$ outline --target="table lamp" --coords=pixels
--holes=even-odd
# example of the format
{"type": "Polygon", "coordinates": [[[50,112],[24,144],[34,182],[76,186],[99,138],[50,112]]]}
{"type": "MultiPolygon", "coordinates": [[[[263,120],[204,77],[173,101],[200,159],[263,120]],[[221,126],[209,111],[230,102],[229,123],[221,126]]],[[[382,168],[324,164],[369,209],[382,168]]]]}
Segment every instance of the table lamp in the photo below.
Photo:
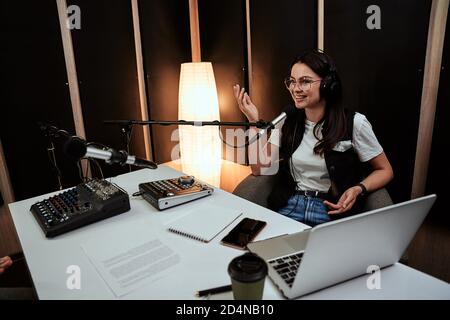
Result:
{"type": "MultiPolygon", "coordinates": [[[[207,121],[220,120],[219,106],[215,79],[211,62],[193,62],[191,63],[183,63],[181,66],[179,90],[179,107],[178,116],[180,120],[197,121],[207,121]]],[[[220,187],[221,162],[222,152],[219,134],[219,128],[216,126],[184,126],[179,126],[180,150],[182,171],[216,187],[220,187]]]]}

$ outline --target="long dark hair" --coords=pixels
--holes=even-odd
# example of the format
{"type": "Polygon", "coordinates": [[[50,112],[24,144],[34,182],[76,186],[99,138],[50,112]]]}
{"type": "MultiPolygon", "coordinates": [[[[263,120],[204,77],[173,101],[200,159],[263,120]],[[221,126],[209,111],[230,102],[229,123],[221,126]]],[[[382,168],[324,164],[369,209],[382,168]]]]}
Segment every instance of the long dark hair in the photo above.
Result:
{"type": "MultiPolygon", "coordinates": [[[[322,137],[314,148],[314,153],[322,155],[326,152],[331,150],[337,143],[345,137],[347,129],[345,112],[342,103],[342,85],[334,63],[330,57],[322,51],[316,50],[310,50],[296,57],[290,66],[290,71],[296,63],[304,63],[322,78],[320,91],[321,97],[325,99],[326,105],[324,116],[315,126],[313,132],[318,139],[318,132],[322,127],[322,137]]],[[[282,129],[281,154],[286,159],[290,158],[299,145],[305,129],[306,111],[297,109],[296,115],[287,120],[282,129]]]]}

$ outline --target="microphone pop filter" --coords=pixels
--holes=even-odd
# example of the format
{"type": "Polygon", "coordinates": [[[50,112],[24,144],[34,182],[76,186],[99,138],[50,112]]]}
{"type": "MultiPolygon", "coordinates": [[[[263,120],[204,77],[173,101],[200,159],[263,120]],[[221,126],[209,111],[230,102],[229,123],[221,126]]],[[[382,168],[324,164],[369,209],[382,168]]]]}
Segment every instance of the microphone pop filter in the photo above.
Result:
{"type": "Polygon", "coordinates": [[[87,151],[87,148],[86,141],[81,138],[77,136],[72,136],[65,142],[64,147],[64,153],[68,156],[76,160],[78,160],[83,157],[84,157],[87,151]]]}

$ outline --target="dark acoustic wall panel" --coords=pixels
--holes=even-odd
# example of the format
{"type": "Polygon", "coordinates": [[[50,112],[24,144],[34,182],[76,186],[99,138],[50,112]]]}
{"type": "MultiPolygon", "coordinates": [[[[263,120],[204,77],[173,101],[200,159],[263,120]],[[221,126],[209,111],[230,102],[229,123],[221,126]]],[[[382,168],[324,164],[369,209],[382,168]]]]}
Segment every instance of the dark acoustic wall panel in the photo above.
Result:
{"type": "MultiPolygon", "coordinates": [[[[104,124],[103,120],[116,119],[141,119],[136,62],[131,1],[119,0],[71,0],[67,4],[80,6],[81,14],[81,29],[72,29],[72,38],[74,50],[87,140],[98,142],[110,147],[118,149],[125,149],[126,141],[118,126],[104,124]]],[[[145,148],[141,127],[135,127],[132,134],[130,153],[145,158],[145,148]]],[[[119,165],[108,165],[100,160],[105,176],[113,176],[128,171],[128,166],[123,167],[119,165]]]]}
{"type": "Polygon", "coordinates": [[[431,5],[431,1],[415,0],[369,0],[354,1],[350,4],[345,0],[325,1],[325,49],[335,60],[343,82],[345,101],[347,106],[366,115],[369,120],[393,167],[395,176],[388,189],[395,202],[403,201],[410,198],[413,174],[418,128],[429,17],[431,5]],[[370,5],[379,5],[381,12],[381,29],[369,30],[365,24],[370,15],[365,12],[370,5]]]}
{"type": "MultiPolygon", "coordinates": [[[[246,33],[245,0],[233,0],[227,1],[225,6],[223,1],[215,0],[202,0],[198,2],[199,6],[199,18],[202,61],[212,62],[217,88],[219,101],[221,121],[247,121],[246,117],[240,112],[235,100],[232,87],[236,84],[248,88],[247,70],[246,33]]],[[[223,158],[232,161],[242,160],[237,157],[235,152],[233,152],[234,157],[227,158],[226,145],[223,143],[223,158]]],[[[225,140],[226,137],[226,129],[233,129],[233,127],[222,127],[222,134],[225,140]]]]}
{"type": "MultiPolygon", "coordinates": [[[[154,120],[178,120],[178,94],[180,67],[182,63],[191,61],[191,55],[188,1],[171,0],[141,1],[139,3],[144,65],[147,83],[147,92],[149,100],[150,118],[154,120]]],[[[155,125],[152,129],[155,161],[159,163],[171,161],[171,151],[179,143],[171,140],[172,133],[178,126],[159,126],[155,125]]]]}
{"type": "MultiPolygon", "coordinates": [[[[41,133],[37,125],[38,120],[46,121],[60,128],[74,132],[74,127],[69,94],[57,9],[55,1],[13,1],[2,0],[0,4],[0,66],[1,72],[0,101],[0,135],[16,199],[19,200],[57,190],[58,183],[47,156],[47,141],[41,133]]],[[[79,182],[78,173],[75,163],[68,161],[62,152],[61,144],[56,143],[56,157],[62,176],[63,187],[69,187],[79,182]]]]}
{"type": "Polygon", "coordinates": [[[430,215],[433,219],[445,222],[448,231],[450,227],[450,216],[448,213],[448,208],[446,196],[449,190],[450,172],[448,169],[448,161],[447,150],[450,150],[450,128],[448,124],[450,119],[450,91],[449,93],[450,84],[450,15],[447,21],[441,72],[439,86],[438,98],[436,108],[436,115],[433,134],[433,138],[426,189],[427,193],[436,193],[438,197],[436,202],[430,215]]]}
{"type": "Polygon", "coordinates": [[[284,78],[290,75],[289,67],[294,58],[303,51],[317,47],[317,0],[281,0],[277,1],[265,0],[252,0],[250,4],[252,52],[253,80],[251,96],[253,101],[260,111],[260,118],[270,120],[279,114],[284,105],[291,102],[291,98],[283,83],[284,78]]]}

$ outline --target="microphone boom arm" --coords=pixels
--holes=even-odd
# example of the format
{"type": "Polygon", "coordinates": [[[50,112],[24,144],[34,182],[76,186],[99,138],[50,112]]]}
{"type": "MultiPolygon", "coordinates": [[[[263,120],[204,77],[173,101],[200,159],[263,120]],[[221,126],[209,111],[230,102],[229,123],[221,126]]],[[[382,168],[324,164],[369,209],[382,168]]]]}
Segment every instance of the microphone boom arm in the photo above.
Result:
{"type": "Polygon", "coordinates": [[[107,124],[130,125],[180,125],[203,126],[253,126],[258,128],[262,128],[266,127],[269,123],[261,120],[257,122],[222,122],[217,120],[211,121],[188,121],[184,120],[170,121],[147,120],[149,121],[137,120],[105,120],[104,123],[107,124]]]}

